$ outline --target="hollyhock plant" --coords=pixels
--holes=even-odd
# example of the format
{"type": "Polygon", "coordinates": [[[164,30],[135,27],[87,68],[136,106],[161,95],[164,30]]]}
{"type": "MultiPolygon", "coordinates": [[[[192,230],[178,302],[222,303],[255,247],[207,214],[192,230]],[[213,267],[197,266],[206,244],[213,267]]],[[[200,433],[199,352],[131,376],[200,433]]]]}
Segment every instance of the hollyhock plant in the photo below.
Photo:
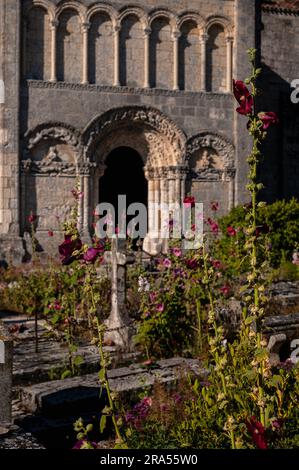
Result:
{"type": "Polygon", "coordinates": [[[48,231],[48,236],[51,237],[55,236],[54,235],[53,231],[51,230],[48,231]]]}
{"type": "Polygon", "coordinates": [[[164,304],[160,303],[158,305],[157,303],[156,310],[161,313],[164,311],[164,304]]]}
{"type": "Polygon", "coordinates": [[[70,235],[65,235],[65,239],[63,243],[58,247],[59,253],[61,257],[62,264],[65,265],[71,264],[74,260],[80,258],[80,256],[74,256],[73,253],[82,249],[82,243],[79,238],[75,238],[75,239],[70,235]]]}
{"type": "Polygon", "coordinates": [[[231,237],[232,237],[236,236],[237,232],[236,229],[231,226],[228,226],[227,229],[227,234],[231,237]]]}
{"type": "Polygon", "coordinates": [[[230,293],[231,289],[229,285],[225,285],[220,288],[222,289],[220,289],[224,296],[228,296],[230,293]]]}
{"type": "Polygon", "coordinates": [[[210,226],[212,231],[215,235],[217,235],[219,231],[219,227],[218,223],[210,218],[209,219],[208,217],[207,222],[210,226]]]}
{"type": "Polygon", "coordinates": [[[28,222],[31,224],[35,224],[33,223],[37,220],[37,216],[31,213],[28,217],[28,222]]]}
{"type": "Polygon", "coordinates": [[[171,264],[171,260],[170,260],[167,258],[163,260],[163,266],[167,268],[170,268],[172,263],[171,264]]]}
{"type": "Polygon", "coordinates": [[[99,253],[98,249],[97,249],[93,247],[89,247],[83,255],[83,260],[88,263],[94,263],[98,257],[99,253]]]}
{"type": "Polygon", "coordinates": [[[268,447],[265,436],[265,429],[261,422],[259,422],[254,416],[250,418],[250,419],[246,424],[248,432],[250,433],[255,444],[258,449],[267,449],[268,447]]]}
{"type": "Polygon", "coordinates": [[[184,205],[188,207],[189,206],[194,207],[195,203],[195,198],[192,196],[185,196],[184,201],[184,205]]]}
{"type": "Polygon", "coordinates": [[[258,115],[258,116],[261,120],[263,123],[263,130],[267,130],[271,125],[276,125],[280,122],[276,113],[271,111],[269,112],[260,112],[258,115]]]}
{"type": "Polygon", "coordinates": [[[173,255],[177,257],[181,257],[182,253],[182,250],[178,248],[173,248],[172,253],[175,254],[173,255]]]}
{"type": "Polygon", "coordinates": [[[215,212],[217,212],[219,209],[219,203],[215,201],[214,200],[211,204],[211,210],[215,212]]]}
{"type": "Polygon", "coordinates": [[[240,106],[235,110],[239,113],[239,114],[247,116],[252,114],[253,112],[253,103],[254,105],[253,97],[250,92],[246,86],[242,81],[238,80],[233,80],[233,89],[234,95],[240,106]]]}

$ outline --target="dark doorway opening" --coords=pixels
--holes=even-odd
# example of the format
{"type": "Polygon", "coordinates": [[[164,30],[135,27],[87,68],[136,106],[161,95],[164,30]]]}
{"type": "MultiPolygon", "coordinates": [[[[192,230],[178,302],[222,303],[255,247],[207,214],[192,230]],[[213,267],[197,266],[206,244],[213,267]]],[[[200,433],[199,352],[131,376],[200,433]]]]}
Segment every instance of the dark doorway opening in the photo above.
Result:
{"type": "MultiPolygon", "coordinates": [[[[147,206],[147,196],[148,192],[147,181],[144,175],[144,164],[142,159],[138,152],[129,147],[118,147],[111,152],[108,156],[105,163],[107,167],[104,174],[99,183],[99,201],[112,204],[115,210],[116,224],[118,219],[118,195],[126,195],[126,209],[130,204],[138,202],[147,206]]],[[[127,225],[133,216],[126,216],[127,225]]]]}

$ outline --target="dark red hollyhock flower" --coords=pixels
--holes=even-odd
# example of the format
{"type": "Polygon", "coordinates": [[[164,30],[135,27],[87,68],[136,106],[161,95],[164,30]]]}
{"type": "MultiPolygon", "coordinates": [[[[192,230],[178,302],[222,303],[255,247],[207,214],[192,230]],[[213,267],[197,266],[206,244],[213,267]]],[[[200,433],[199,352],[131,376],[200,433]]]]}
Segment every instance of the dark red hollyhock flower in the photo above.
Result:
{"type": "Polygon", "coordinates": [[[184,205],[191,205],[191,207],[194,207],[195,203],[195,198],[192,196],[186,196],[184,199],[184,205]]]}
{"type": "Polygon", "coordinates": [[[89,247],[85,253],[83,255],[83,260],[88,263],[94,263],[97,258],[99,254],[99,250],[93,247],[89,247]]]}
{"type": "Polygon", "coordinates": [[[211,203],[211,210],[216,212],[217,210],[218,212],[219,207],[219,203],[214,201],[211,203]]]}
{"type": "Polygon", "coordinates": [[[36,215],[30,214],[28,218],[28,222],[31,224],[32,224],[36,221],[37,217],[36,215]]]}
{"type": "Polygon", "coordinates": [[[219,226],[216,221],[213,221],[210,217],[209,219],[208,217],[207,222],[210,226],[212,231],[214,234],[218,234],[219,228],[219,226]]]}
{"type": "Polygon", "coordinates": [[[278,124],[279,120],[277,114],[274,112],[262,112],[258,114],[259,118],[262,120],[263,124],[263,130],[267,130],[271,125],[275,125],[278,124]]]}
{"type": "Polygon", "coordinates": [[[186,264],[189,269],[195,269],[197,268],[199,264],[197,260],[195,259],[188,259],[187,261],[186,259],[186,264]]]}
{"type": "Polygon", "coordinates": [[[237,81],[233,80],[233,89],[234,95],[240,106],[235,110],[240,114],[246,116],[252,114],[253,110],[253,98],[245,84],[241,81],[237,80],[237,81]]]}
{"type": "Polygon", "coordinates": [[[222,289],[220,289],[224,296],[225,294],[225,296],[229,295],[231,289],[229,285],[224,285],[224,286],[220,288],[222,289]]]}
{"type": "Polygon", "coordinates": [[[234,227],[229,226],[228,228],[227,226],[227,232],[230,237],[236,236],[237,233],[236,229],[232,228],[234,227]]]}
{"type": "Polygon", "coordinates": [[[54,235],[53,231],[51,230],[48,231],[48,236],[51,237],[55,236],[54,235]]]}
{"type": "Polygon", "coordinates": [[[250,433],[257,448],[260,449],[266,449],[268,448],[267,443],[265,437],[265,429],[261,422],[257,421],[255,417],[254,416],[250,418],[250,419],[246,424],[248,432],[250,433]]]}
{"type": "Polygon", "coordinates": [[[82,247],[82,243],[80,239],[72,239],[71,235],[66,235],[65,238],[64,242],[60,245],[59,246],[59,253],[61,256],[61,260],[63,265],[67,265],[73,262],[76,258],[77,257],[73,256],[74,251],[80,250],[82,247]]]}

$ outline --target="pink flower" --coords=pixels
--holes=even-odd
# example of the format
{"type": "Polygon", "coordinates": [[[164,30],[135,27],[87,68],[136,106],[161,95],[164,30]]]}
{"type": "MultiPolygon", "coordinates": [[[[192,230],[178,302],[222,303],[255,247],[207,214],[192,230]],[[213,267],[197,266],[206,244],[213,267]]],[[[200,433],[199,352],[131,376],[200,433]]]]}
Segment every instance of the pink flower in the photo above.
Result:
{"type": "Polygon", "coordinates": [[[195,198],[192,196],[186,196],[184,199],[184,205],[189,206],[194,207],[195,203],[195,198]]]}
{"type": "Polygon", "coordinates": [[[232,237],[236,236],[237,232],[232,226],[228,226],[230,227],[227,227],[227,232],[230,237],[232,237]]]}
{"type": "Polygon", "coordinates": [[[208,218],[207,222],[210,226],[213,233],[217,235],[219,230],[219,226],[216,221],[214,221],[210,218],[208,218]]]}
{"type": "Polygon", "coordinates": [[[220,261],[218,260],[212,260],[212,264],[215,269],[221,269],[222,265],[220,261]]]}
{"type": "Polygon", "coordinates": [[[37,217],[38,216],[34,215],[31,213],[28,217],[28,221],[31,225],[32,224],[36,221],[37,217]]]}
{"type": "Polygon", "coordinates": [[[263,130],[267,130],[271,125],[275,125],[279,123],[279,120],[277,114],[274,112],[260,112],[258,115],[261,120],[262,120],[263,124],[263,130]]]}
{"type": "Polygon", "coordinates": [[[164,310],[164,304],[159,303],[158,305],[157,303],[156,309],[157,311],[162,313],[164,310]]]}
{"type": "Polygon", "coordinates": [[[157,294],[154,292],[150,292],[149,297],[150,297],[150,301],[152,302],[156,302],[155,301],[157,297],[157,294]]]}
{"type": "Polygon", "coordinates": [[[163,260],[163,266],[167,268],[171,267],[171,261],[167,258],[163,260]]]}
{"type": "Polygon", "coordinates": [[[296,265],[299,265],[299,251],[298,253],[297,251],[293,253],[292,258],[292,263],[296,265]]]}
{"type": "Polygon", "coordinates": [[[230,286],[228,285],[224,285],[224,286],[220,288],[222,289],[220,289],[223,294],[223,295],[228,296],[231,290],[230,286]]]}
{"type": "Polygon", "coordinates": [[[84,193],[75,188],[74,187],[71,191],[72,194],[75,199],[77,200],[83,197],[84,195],[84,193]]]}
{"type": "Polygon", "coordinates": [[[241,81],[236,80],[238,81],[233,80],[233,89],[234,95],[240,106],[236,109],[237,112],[242,115],[247,115],[245,116],[252,114],[253,110],[253,98],[245,84],[241,81]]]}
{"type": "Polygon", "coordinates": [[[173,248],[172,253],[173,251],[174,256],[179,257],[183,254],[182,253],[181,249],[177,248],[173,248]]]}
{"type": "Polygon", "coordinates": [[[83,255],[83,260],[88,263],[94,263],[97,258],[99,254],[99,252],[96,248],[92,247],[89,247],[85,253],[83,255]]]}
{"type": "Polygon", "coordinates": [[[53,231],[51,230],[48,231],[48,236],[51,237],[55,236],[54,235],[53,231]]]}

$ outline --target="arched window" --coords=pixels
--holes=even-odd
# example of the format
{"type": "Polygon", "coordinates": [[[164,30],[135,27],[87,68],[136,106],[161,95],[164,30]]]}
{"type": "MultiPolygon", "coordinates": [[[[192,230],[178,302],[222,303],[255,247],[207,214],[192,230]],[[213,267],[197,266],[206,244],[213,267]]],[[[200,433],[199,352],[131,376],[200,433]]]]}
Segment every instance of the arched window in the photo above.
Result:
{"type": "Polygon", "coordinates": [[[48,80],[50,77],[50,59],[51,37],[49,17],[45,9],[38,7],[33,7],[28,13],[26,26],[25,49],[25,69],[24,74],[26,78],[38,80],[48,80]]]}
{"type": "Polygon", "coordinates": [[[80,83],[82,79],[82,37],[79,18],[77,12],[68,8],[62,12],[59,18],[59,23],[57,37],[57,76],[58,80],[68,82],[75,82],[80,83]]]}
{"type": "Polygon", "coordinates": [[[223,26],[218,24],[215,24],[210,27],[208,31],[207,52],[207,91],[218,92],[225,92],[227,84],[226,83],[226,49],[225,32],[223,26]]]}
{"type": "Polygon", "coordinates": [[[185,21],[181,28],[181,35],[179,45],[179,86],[181,90],[197,91],[201,88],[200,79],[201,75],[200,66],[201,62],[200,49],[200,42],[197,24],[193,21],[185,21]]]}
{"type": "Polygon", "coordinates": [[[103,13],[95,13],[91,19],[91,24],[89,32],[89,82],[106,85],[113,85],[113,62],[114,58],[113,39],[113,29],[111,20],[109,16],[103,13]]]}
{"type": "Polygon", "coordinates": [[[120,37],[120,79],[121,85],[125,85],[135,87],[142,87],[144,82],[144,34],[141,22],[139,20],[135,15],[129,15],[122,21],[120,37]]]}
{"type": "Polygon", "coordinates": [[[162,16],[153,21],[151,26],[152,30],[151,36],[150,59],[150,81],[152,87],[161,88],[172,89],[173,85],[173,43],[171,35],[171,26],[168,20],[162,16]]]}

